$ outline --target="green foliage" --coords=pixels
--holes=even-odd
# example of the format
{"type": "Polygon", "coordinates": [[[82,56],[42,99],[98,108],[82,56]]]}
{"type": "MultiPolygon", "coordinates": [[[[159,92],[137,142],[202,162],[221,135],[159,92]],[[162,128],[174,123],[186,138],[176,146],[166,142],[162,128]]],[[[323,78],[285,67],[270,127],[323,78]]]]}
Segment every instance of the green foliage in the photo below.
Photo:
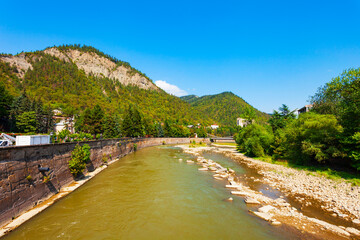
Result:
{"type": "Polygon", "coordinates": [[[74,176],[75,177],[79,176],[86,167],[86,162],[87,164],[90,160],[90,147],[88,144],[84,144],[82,147],[78,144],[77,144],[72,152],[71,156],[71,160],[69,162],[69,167],[70,171],[74,176]]]}
{"type": "MultiPolygon", "coordinates": [[[[11,96],[15,97],[14,106],[11,110],[11,116],[7,122],[6,129],[17,132],[15,117],[25,111],[36,111],[38,120],[41,117],[42,121],[36,122],[42,125],[38,127],[37,132],[50,132],[51,123],[44,121],[52,119],[49,113],[50,109],[61,109],[66,116],[76,116],[76,132],[87,132],[95,135],[100,133],[101,127],[113,126],[114,121],[105,117],[109,115],[116,119],[117,131],[109,131],[110,127],[102,130],[107,137],[114,137],[120,134],[119,128],[120,120],[124,118],[125,112],[128,105],[134,105],[145,118],[146,135],[154,135],[163,136],[163,132],[157,124],[169,119],[178,125],[185,125],[199,123],[206,126],[213,122],[209,117],[202,114],[180,99],[161,90],[147,90],[131,85],[125,86],[116,80],[98,76],[88,75],[77,67],[75,63],[64,61],[40,51],[26,54],[26,58],[32,65],[32,69],[28,70],[21,81],[16,75],[17,69],[0,60],[0,79],[11,96]],[[98,126],[91,124],[95,107],[100,118],[103,112],[102,122],[98,121],[98,126]],[[46,103],[42,112],[33,109],[34,102],[41,103],[46,103]],[[85,126],[83,120],[85,114],[85,126]],[[26,93],[22,89],[26,89],[26,93]]],[[[58,47],[64,53],[69,49],[76,49],[82,52],[87,52],[106,57],[119,65],[129,66],[130,74],[136,73],[128,64],[115,59],[89,46],[72,45],[58,47]]]]}
{"type": "Polygon", "coordinates": [[[36,114],[34,111],[30,111],[28,112],[24,112],[17,116],[16,117],[16,124],[20,132],[27,133],[35,133],[36,131],[36,114]]]}
{"type": "Polygon", "coordinates": [[[360,151],[359,149],[358,132],[360,132],[360,68],[355,69],[350,69],[346,70],[339,76],[332,79],[332,81],[319,88],[318,92],[311,99],[314,105],[313,110],[318,113],[323,114],[332,114],[336,116],[344,130],[342,135],[339,138],[345,153],[352,162],[351,165],[359,170],[360,168],[359,159],[360,151]]]}
{"type": "Polygon", "coordinates": [[[31,132],[44,133],[48,133],[53,125],[52,115],[53,116],[51,109],[47,106],[43,106],[42,102],[36,101],[31,101],[24,91],[19,97],[15,98],[13,102],[12,102],[9,119],[10,125],[10,130],[14,132],[23,132],[27,133],[31,132]]]}
{"type": "MultiPolygon", "coordinates": [[[[58,137],[60,141],[64,141],[68,136],[69,138],[71,134],[70,131],[66,128],[65,128],[58,133],[58,137]]],[[[67,140],[70,141],[70,139],[67,140]]]]}
{"type": "Polygon", "coordinates": [[[190,130],[185,126],[183,126],[175,122],[168,120],[166,120],[164,124],[164,129],[163,127],[165,137],[189,137],[191,134],[190,130]]]}
{"type": "Polygon", "coordinates": [[[108,158],[104,153],[102,157],[102,162],[105,163],[109,162],[108,161],[108,158]]]}
{"type": "Polygon", "coordinates": [[[29,180],[27,181],[32,182],[33,179],[31,175],[27,175],[29,176],[26,176],[26,180],[29,180]]]}
{"type": "Polygon", "coordinates": [[[283,104],[282,107],[279,108],[279,111],[274,110],[273,114],[269,120],[268,121],[268,122],[271,126],[274,132],[278,129],[284,128],[284,127],[296,117],[294,113],[294,111],[290,111],[289,107],[287,105],[283,104]]]}
{"type": "Polygon", "coordinates": [[[103,136],[105,139],[114,138],[120,137],[121,133],[121,131],[120,118],[116,115],[107,115],[104,117],[103,126],[103,136]]]}
{"type": "Polygon", "coordinates": [[[199,127],[201,128],[198,128],[196,132],[197,132],[197,136],[200,138],[206,138],[207,137],[207,133],[204,127],[199,127]]]}
{"type": "Polygon", "coordinates": [[[135,152],[136,150],[137,152],[137,147],[138,147],[136,143],[135,142],[133,147],[135,152]]]}
{"type": "Polygon", "coordinates": [[[13,98],[5,87],[5,86],[1,81],[0,84],[0,130],[4,130],[9,126],[7,126],[9,122],[10,109],[13,98]]]}
{"type": "Polygon", "coordinates": [[[145,135],[143,119],[140,113],[137,108],[131,105],[130,105],[126,112],[125,113],[124,119],[122,123],[122,132],[124,136],[129,137],[141,137],[145,135]]]}
{"type": "Polygon", "coordinates": [[[349,152],[349,157],[350,157],[352,161],[351,165],[356,169],[359,171],[360,171],[360,132],[356,132],[350,139],[351,143],[349,143],[353,146],[349,152]]]}
{"type": "Polygon", "coordinates": [[[84,112],[77,118],[75,125],[76,130],[79,131],[89,133],[95,136],[99,134],[103,133],[104,117],[104,112],[100,106],[99,105],[95,105],[93,109],[86,108],[84,112]]]}
{"type": "Polygon", "coordinates": [[[197,97],[193,95],[181,97],[184,101],[186,101],[197,110],[201,112],[205,116],[207,116],[222,125],[236,127],[236,119],[242,115],[247,114],[249,118],[254,118],[258,122],[262,122],[267,121],[268,115],[257,110],[251,106],[241,98],[230,92],[224,92],[224,93],[213,95],[209,95],[201,97],[197,97]]]}
{"type": "Polygon", "coordinates": [[[286,157],[292,160],[299,162],[312,163],[316,162],[321,163],[341,161],[343,155],[340,149],[339,141],[337,137],[342,133],[343,129],[339,124],[335,116],[331,115],[322,115],[313,113],[305,113],[300,115],[298,120],[291,123],[285,130],[285,136],[286,140],[284,141],[283,145],[286,150],[286,157]]]}
{"type": "Polygon", "coordinates": [[[8,63],[0,60],[0,85],[2,84],[4,85],[11,96],[17,96],[20,94],[21,88],[21,82],[19,78],[17,76],[18,71],[16,67],[12,66],[8,63]]]}
{"type": "Polygon", "coordinates": [[[266,154],[271,154],[271,145],[273,144],[274,138],[273,134],[270,128],[267,126],[260,125],[255,123],[242,128],[236,137],[236,141],[238,148],[238,150],[250,156],[258,157],[262,157],[266,154]]]}

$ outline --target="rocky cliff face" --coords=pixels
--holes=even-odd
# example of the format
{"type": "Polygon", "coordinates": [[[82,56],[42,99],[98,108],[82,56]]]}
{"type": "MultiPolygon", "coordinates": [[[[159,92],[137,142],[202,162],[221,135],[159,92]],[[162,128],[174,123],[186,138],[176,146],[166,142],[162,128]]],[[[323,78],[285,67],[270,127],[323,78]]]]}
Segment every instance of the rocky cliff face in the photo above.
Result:
{"type": "Polygon", "coordinates": [[[32,69],[32,66],[26,59],[25,53],[21,53],[21,54],[14,56],[6,56],[0,57],[0,60],[6,62],[8,62],[11,66],[15,66],[16,67],[18,71],[17,75],[19,76],[17,77],[23,78],[26,72],[29,68],[32,69]]]}
{"type": "MultiPolygon", "coordinates": [[[[64,61],[71,62],[77,65],[78,68],[84,70],[85,73],[89,75],[90,74],[100,77],[105,77],[117,80],[124,85],[134,85],[144,89],[151,90],[158,90],[158,88],[152,81],[136,72],[131,71],[130,67],[122,66],[118,66],[113,62],[107,58],[100,56],[95,53],[91,52],[82,52],[78,50],[69,49],[65,51],[60,51],[58,48],[54,47],[53,48],[49,48],[43,51],[45,53],[56,57],[64,61]]],[[[29,62],[24,53],[18,55],[14,56],[6,56],[0,57],[0,60],[10,63],[11,66],[16,66],[18,70],[18,77],[23,78],[27,70],[32,68],[30,61],[29,62]]]]}

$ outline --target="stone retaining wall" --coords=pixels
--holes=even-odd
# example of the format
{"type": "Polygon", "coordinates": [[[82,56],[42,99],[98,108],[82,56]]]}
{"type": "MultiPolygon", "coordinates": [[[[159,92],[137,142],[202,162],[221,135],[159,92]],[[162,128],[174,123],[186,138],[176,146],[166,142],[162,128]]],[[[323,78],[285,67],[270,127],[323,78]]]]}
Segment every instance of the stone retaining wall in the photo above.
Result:
{"type": "MultiPolygon", "coordinates": [[[[74,181],[74,179],[68,168],[68,162],[71,158],[71,154],[77,143],[62,143],[58,144],[52,144],[29,146],[17,146],[4,148],[0,148],[0,227],[4,225],[14,217],[16,217],[33,207],[39,202],[57,193],[61,187],[68,185],[74,181]],[[50,171],[43,174],[38,170],[38,164],[42,167],[49,167],[50,171]],[[44,175],[49,176],[49,181],[44,183],[44,175]]],[[[120,139],[114,139],[84,142],[80,142],[79,145],[88,144],[91,148],[91,161],[87,166],[85,172],[92,171],[103,164],[102,158],[104,154],[112,159],[120,158],[134,151],[135,144],[137,145],[137,149],[164,144],[173,144],[188,143],[193,140],[209,142],[209,139],[169,138],[139,138],[135,139],[125,138],[120,139]]]]}

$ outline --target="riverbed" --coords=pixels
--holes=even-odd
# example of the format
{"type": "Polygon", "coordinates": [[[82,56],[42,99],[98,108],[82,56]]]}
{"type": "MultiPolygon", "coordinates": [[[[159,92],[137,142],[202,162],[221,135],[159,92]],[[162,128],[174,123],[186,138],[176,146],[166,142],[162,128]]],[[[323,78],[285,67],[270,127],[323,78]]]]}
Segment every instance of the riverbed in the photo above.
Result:
{"type": "MultiPolygon", "coordinates": [[[[90,181],[69,195],[62,199],[9,234],[3,239],[149,239],[276,239],[302,239],[285,227],[273,227],[266,222],[250,214],[246,205],[241,198],[234,197],[234,202],[223,201],[231,196],[229,191],[224,186],[224,182],[215,180],[210,172],[200,172],[196,164],[187,164],[186,161],[195,158],[191,155],[185,154],[178,148],[165,146],[147,148],[140,150],[121,159],[100,173],[90,181]]],[[[230,165],[238,172],[244,171],[240,165],[230,165]]],[[[227,164],[236,164],[231,161],[227,164]]]]}

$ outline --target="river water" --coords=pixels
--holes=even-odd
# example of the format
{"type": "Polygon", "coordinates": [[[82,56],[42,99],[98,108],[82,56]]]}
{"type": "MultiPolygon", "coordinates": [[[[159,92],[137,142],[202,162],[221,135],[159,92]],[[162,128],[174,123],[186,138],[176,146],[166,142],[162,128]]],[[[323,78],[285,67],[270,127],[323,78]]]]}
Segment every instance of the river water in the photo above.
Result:
{"type": "MultiPolygon", "coordinates": [[[[178,148],[162,146],[142,149],[123,158],[109,167],[83,186],[33,218],[5,237],[6,240],[15,239],[126,239],[245,239],[253,240],[272,239],[296,239],[291,233],[269,225],[268,223],[249,214],[247,206],[240,197],[234,197],[234,202],[228,202],[223,200],[231,196],[229,190],[224,188],[224,182],[215,180],[210,172],[198,171],[198,166],[194,164],[186,164],[186,160],[193,157],[185,154],[178,148]]],[[[242,171],[241,166],[235,166],[233,161],[228,163],[238,172],[242,171]]],[[[226,160],[222,159],[222,165],[226,165],[226,160]]]]}

